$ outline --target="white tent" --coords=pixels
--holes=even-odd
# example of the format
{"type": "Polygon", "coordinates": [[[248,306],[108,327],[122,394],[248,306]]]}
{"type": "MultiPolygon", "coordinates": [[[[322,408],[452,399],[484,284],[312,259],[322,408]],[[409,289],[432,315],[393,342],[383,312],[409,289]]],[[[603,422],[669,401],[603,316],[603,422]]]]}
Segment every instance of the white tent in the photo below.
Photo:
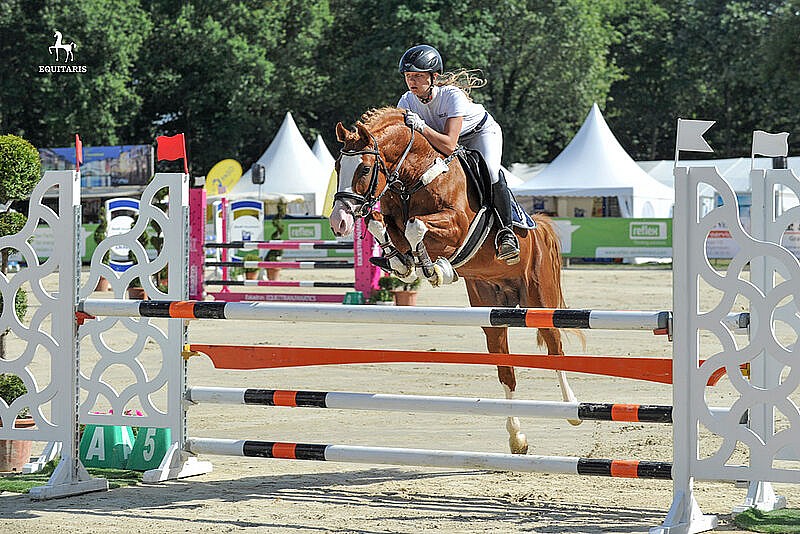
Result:
{"type": "Polygon", "coordinates": [[[611,132],[598,107],[595,103],[581,128],[566,148],[543,170],[521,185],[511,188],[517,198],[528,197],[617,197],[621,217],[670,217],[674,198],[674,190],[650,177],[624,150],[611,132]]]}
{"type": "Polygon", "coordinates": [[[320,134],[317,137],[311,149],[313,153],[317,158],[326,168],[333,169],[335,164],[335,160],[328,149],[320,134]]]}
{"type": "Polygon", "coordinates": [[[508,188],[514,188],[523,185],[524,181],[508,169],[501,165],[501,171],[502,169],[508,188]]]}
{"type": "Polygon", "coordinates": [[[322,217],[329,217],[332,211],[333,203],[333,199],[337,189],[338,184],[335,169],[335,160],[329,151],[321,136],[319,134],[312,148],[312,151],[327,171],[329,177],[322,212],[322,217]]]}
{"type": "Polygon", "coordinates": [[[298,212],[296,203],[289,206],[288,212],[318,215],[322,213],[324,201],[330,175],[330,171],[319,161],[302,137],[290,113],[287,112],[284,121],[272,142],[257,161],[266,167],[266,182],[261,186],[253,184],[249,169],[230,192],[230,196],[237,196],[241,193],[245,193],[251,198],[258,198],[259,192],[263,190],[262,197],[269,193],[300,194],[306,199],[305,206],[298,212]]]}
{"type": "MultiPolygon", "coordinates": [[[[755,169],[772,169],[772,158],[759,157],[752,161],[748,156],[738,158],[715,159],[693,160],[680,160],[679,165],[684,166],[715,166],[719,172],[737,193],[751,192],[750,173],[751,164],[755,169]]],[[[674,160],[656,160],[654,161],[641,161],[636,163],[651,176],[660,182],[671,187],[674,182],[674,160]]],[[[787,162],[787,167],[794,170],[795,174],[800,175],[800,157],[788,157],[787,162]]]]}
{"type": "MultiPolygon", "coordinates": [[[[773,164],[772,158],[759,157],[752,160],[748,157],[734,158],[694,160],[681,160],[679,165],[688,166],[716,167],[719,173],[732,188],[737,195],[741,207],[750,206],[751,198],[751,182],[750,174],[751,166],[756,169],[771,169],[773,164]]],[[[674,183],[674,160],[658,160],[654,161],[641,161],[637,164],[651,176],[663,184],[672,187],[674,183]]],[[[698,194],[703,204],[702,215],[714,208],[721,200],[715,190],[707,184],[701,184],[698,194]]],[[[780,188],[779,206],[784,210],[800,204],[800,199],[787,188],[780,188]]],[[[787,167],[792,170],[796,175],[800,175],[800,157],[789,157],[787,161],[787,167]]],[[[746,213],[743,217],[750,217],[746,213]]]]}

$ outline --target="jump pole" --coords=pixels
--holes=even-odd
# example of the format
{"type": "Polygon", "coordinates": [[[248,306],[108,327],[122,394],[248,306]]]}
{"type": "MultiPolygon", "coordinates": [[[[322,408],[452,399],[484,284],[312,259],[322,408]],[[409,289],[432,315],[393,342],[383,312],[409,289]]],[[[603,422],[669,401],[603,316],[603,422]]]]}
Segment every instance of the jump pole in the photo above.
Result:
{"type": "Polygon", "coordinates": [[[256,287],[290,287],[313,288],[353,288],[355,283],[345,282],[329,282],[307,281],[275,280],[236,280],[232,281],[214,280],[206,280],[204,285],[211,286],[233,286],[256,287]]]}
{"type": "MultiPolygon", "coordinates": [[[[116,299],[86,299],[79,303],[78,310],[91,316],[148,317],[195,319],[263,320],[314,322],[457,326],[596,329],[615,330],[648,330],[667,333],[671,313],[662,311],[624,311],[478,307],[464,308],[442,307],[357,307],[344,305],[304,306],[288,303],[260,303],[181,301],[136,301],[116,299]]],[[[737,329],[750,315],[740,313],[729,315],[724,322],[737,329]]]]}
{"type": "Polygon", "coordinates": [[[418,449],[312,444],[229,439],[191,438],[186,440],[186,449],[193,454],[204,454],[247,457],[396,465],[408,466],[526,472],[604,476],[620,478],[641,478],[671,480],[672,463],[666,462],[623,460],[612,460],[588,458],[487,453],[418,449]]]}
{"type": "MultiPolygon", "coordinates": [[[[495,399],[340,392],[331,392],[194,386],[187,389],[186,400],[192,404],[204,403],[246,405],[340,409],[382,411],[400,411],[407,412],[560,419],[588,421],[607,421],[672,424],[672,406],[608,403],[589,403],[503,399],[495,399]]],[[[722,408],[713,408],[712,413],[724,414],[730,410],[722,408]]]]}

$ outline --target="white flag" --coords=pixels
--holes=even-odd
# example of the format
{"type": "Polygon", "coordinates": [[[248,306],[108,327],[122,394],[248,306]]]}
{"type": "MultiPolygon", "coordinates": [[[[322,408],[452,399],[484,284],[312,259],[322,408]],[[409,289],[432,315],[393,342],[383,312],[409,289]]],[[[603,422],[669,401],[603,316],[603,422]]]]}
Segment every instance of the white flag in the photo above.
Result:
{"type": "Polygon", "coordinates": [[[676,148],[679,151],[713,152],[713,150],[703,137],[703,134],[717,121],[689,120],[685,120],[678,118],[676,148]]]}
{"type": "Polygon", "coordinates": [[[773,157],[788,156],[788,139],[789,133],[785,132],[773,134],[763,131],[757,130],[753,132],[752,151],[752,156],[761,155],[773,157]]]}

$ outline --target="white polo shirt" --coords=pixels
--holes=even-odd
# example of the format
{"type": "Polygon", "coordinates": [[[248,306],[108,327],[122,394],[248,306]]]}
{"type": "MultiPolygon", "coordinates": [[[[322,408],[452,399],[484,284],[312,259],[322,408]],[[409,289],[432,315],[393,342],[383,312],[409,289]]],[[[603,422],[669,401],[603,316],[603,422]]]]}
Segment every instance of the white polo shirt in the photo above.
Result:
{"type": "Polygon", "coordinates": [[[444,132],[447,119],[453,117],[463,117],[462,127],[459,135],[472,131],[482,120],[486,111],[482,105],[471,101],[462,90],[455,86],[447,85],[443,86],[434,86],[431,101],[426,104],[422,103],[419,98],[409,91],[402,95],[396,107],[410,110],[422,117],[426,124],[440,133],[444,132]]]}

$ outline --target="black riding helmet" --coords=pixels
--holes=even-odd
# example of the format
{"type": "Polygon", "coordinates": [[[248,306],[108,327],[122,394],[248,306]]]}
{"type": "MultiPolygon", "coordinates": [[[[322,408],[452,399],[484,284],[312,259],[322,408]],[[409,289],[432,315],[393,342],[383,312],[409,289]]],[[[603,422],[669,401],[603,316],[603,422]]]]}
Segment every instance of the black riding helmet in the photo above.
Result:
{"type": "Polygon", "coordinates": [[[409,48],[402,56],[399,63],[399,72],[402,74],[406,72],[436,72],[442,75],[443,71],[443,62],[440,54],[435,48],[429,45],[422,44],[409,48]]]}

